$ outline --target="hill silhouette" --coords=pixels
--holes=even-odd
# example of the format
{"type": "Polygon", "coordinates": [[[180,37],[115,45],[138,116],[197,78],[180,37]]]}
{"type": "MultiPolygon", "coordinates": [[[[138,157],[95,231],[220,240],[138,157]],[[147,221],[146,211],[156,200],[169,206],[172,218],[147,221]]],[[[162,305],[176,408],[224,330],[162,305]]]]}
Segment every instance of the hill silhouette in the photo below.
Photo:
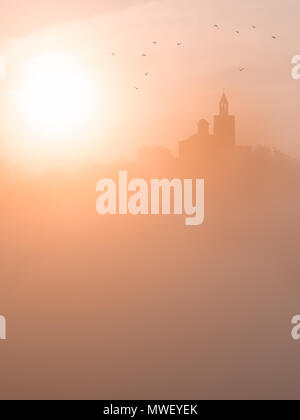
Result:
{"type": "Polygon", "coordinates": [[[179,156],[175,157],[166,149],[156,146],[142,148],[136,161],[121,161],[105,165],[89,165],[75,171],[53,169],[27,183],[20,178],[14,185],[2,185],[1,212],[1,311],[7,317],[9,346],[1,348],[0,364],[3,377],[0,386],[1,398],[141,399],[242,398],[298,398],[299,348],[290,338],[290,320],[299,310],[299,251],[299,162],[264,147],[241,147],[236,144],[234,118],[229,115],[226,103],[222,97],[219,118],[215,119],[217,129],[211,134],[205,121],[199,122],[197,134],[179,144],[179,156]],[[201,227],[186,227],[179,216],[99,216],[96,212],[96,183],[102,177],[116,177],[120,169],[127,169],[129,177],[156,178],[205,178],[206,219],[201,227]]]}

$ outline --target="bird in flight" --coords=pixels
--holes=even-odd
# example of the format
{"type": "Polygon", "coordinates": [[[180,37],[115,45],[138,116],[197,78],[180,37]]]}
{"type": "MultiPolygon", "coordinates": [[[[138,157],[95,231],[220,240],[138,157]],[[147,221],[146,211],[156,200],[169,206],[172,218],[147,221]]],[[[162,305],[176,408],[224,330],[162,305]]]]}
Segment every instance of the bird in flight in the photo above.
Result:
{"type": "Polygon", "coordinates": [[[276,39],[278,38],[274,35],[273,34],[272,39],[276,39]]]}
{"type": "Polygon", "coordinates": [[[148,56],[145,54],[140,55],[143,57],[144,57],[148,56]]]}
{"type": "Polygon", "coordinates": [[[149,72],[147,72],[146,71],[145,76],[148,76],[149,74],[149,72]]]}
{"type": "Polygon", "coordinates": [[[219,29],[220,29],[219,25],[216,24],[215,23],[214,28],[219,29]]]}
{"type": "Polygon", "coordinates": [[[236,30],[235,33],[238,35],[240,35],[240,31],[236,30]]]}
{"type": "Polygon", "coordinates": [[[139,88],[138,87],[134,87],[135,90],[139,90],[139,88]]]}
{"type": "Polygon", "coordinates": [[[239,71],[242,72],[246,69],[244,68],[240,68],[239,71]]]}
{"type": "Polygon", "coordinates": [[[177,42],[177,46],[180,47],[178,46],[182,46],[182,42],[177,42]]]}
{"type": "Polygon", "coordinates": [[[254,25],[252,25],[252,29],[256,29],[258,28],[254,25]]]}
{"type": "Polygon", "coordinates": [[[157,41],[153,41],[152,43],[153,45],[157,45],[158,44],[157,41]]]}
{"type": "Polygon", "coordinates": [[[116,53],[112,53],[112,56],[116,56],[116,53]]]}

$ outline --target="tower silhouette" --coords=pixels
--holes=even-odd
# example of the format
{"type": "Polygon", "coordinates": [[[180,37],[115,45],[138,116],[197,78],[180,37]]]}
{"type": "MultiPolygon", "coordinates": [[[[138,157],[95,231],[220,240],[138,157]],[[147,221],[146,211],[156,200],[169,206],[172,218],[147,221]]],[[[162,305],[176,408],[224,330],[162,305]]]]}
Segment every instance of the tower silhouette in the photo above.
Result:
{"type": "Polygon", "coordinates": [[[214,117],[214,134],[216,142],[221,146],[222,145],[226,147],[231,147],[235,146],[235,117],[229,114],[229,103],[224,92],[219,103],[219,115],[214,117]]]}

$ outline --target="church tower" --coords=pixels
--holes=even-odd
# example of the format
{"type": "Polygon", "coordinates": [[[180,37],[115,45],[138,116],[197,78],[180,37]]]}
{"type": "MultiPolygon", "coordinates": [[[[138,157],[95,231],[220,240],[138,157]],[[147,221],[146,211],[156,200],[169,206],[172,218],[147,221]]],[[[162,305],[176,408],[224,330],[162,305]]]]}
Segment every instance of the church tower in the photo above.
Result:
{"type": "Polygon", "coordinates": [[[229,114],[229,103],[226,97],[225,93],[223,93],[222,97],[219,104],[219,115],[214,117],[214,133],[215,139],[219,146],[231,147],[235,147],[235,117],[230,115],[229,114]]]}

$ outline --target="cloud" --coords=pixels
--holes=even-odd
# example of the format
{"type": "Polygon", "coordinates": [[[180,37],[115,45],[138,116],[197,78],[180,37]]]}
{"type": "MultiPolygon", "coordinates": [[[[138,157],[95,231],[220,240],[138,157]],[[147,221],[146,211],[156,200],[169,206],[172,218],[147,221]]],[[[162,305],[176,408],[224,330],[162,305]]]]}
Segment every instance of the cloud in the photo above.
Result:
{"type": "Polygon", "coordinates": [[[9,0],[1,7],[0,24],[0,39],[2,42],[9,38],[23,36],[35,31],[44,29],[46,27],[61,22],[88,18],[92,16],[115,10],[126,8],[151,1],[152,0],[21,0],[9,0]]]}

